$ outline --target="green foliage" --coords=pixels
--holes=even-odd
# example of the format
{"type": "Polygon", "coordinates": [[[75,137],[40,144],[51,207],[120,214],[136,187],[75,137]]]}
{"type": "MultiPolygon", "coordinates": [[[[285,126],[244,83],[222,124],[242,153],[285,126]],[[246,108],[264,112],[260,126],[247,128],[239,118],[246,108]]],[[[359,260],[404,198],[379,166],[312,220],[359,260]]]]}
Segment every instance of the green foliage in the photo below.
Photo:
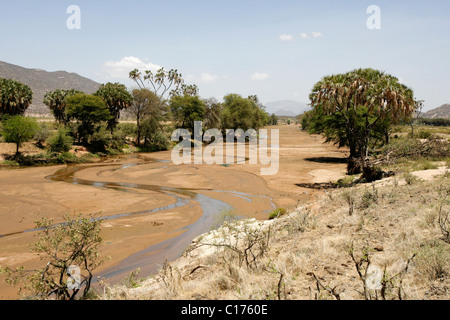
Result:
{"type": "Polygon", "coordinates": [[[1,273],[7,275],[7,282],[12,285],[22,284],[20,292],[24,291],[34,299],[46,299],[55,298],[59,300],[74,300],[81,292],[81,299],[86,298],[89,292],[94,271],[105,261],[99,257],[99,246],[102,242],[100,235],[101,220],[93,218],[79,218],[73,219],[66,215],[64,224],[55,225],[51,219],[44,219],[36,222],[36,229],[40,230],[38,240],[31,249],[39,255],[44,264],[41,269],[28,271],[23,267],[19,267],[14,270],[7,268],[0,268],[1,273]],[[74,278],[71,272],[76,267],[80,269],[79,289],[70,290],[68,285],[74,278]]]}
{"type": "Polygon", "coordinates": [[[219,103],[216,99],[212,98],[211,99],[203,100],[204,104],[205,111],[204,114],[204,126],[207,130],[209,129],[213,129],[220,128],[221,115],[222,111],[222,104],[219,103]]]}
{"type": "Polygon", "coordinates": [[[144,147],[148,149],[148,150],[152,152],[161,151],[165,151],[170,148],[171,142],[169,136],[165,134],[164,128],[161,125],[155,118],[146,118],[142,123],[142,136],[144,139],[144,147]]]}
{"type": "Polygon", "coordinates": [[[276,209],[269,214],[269,220],[272,220],[280,217],[286,214],[287,212],[287,210],[283,208],[280,208],[276,209]]]}
{"type": "Polygon", "coordinates": [[[269,123],[269,117],[262,107],[257,104],[254,99],[248,98],[244,98],[236,94],[231,94],[224,97],[223,109],[221,123],[222,130],[231,129],[241,129],[245,131],[249,129],[259,130],[262,127],[269,123]]]}
{"type": "Polygon", "coordinates": [[[103,99],[108,107],[112,117],[108,122],[108,128],[112,132],[119,122],[120,116],[121,111],[126,108],[130,107],[133,101],[133,96],[129,93],[127,89],[123,84],[117,83],[108,83],[100,86],[99,90],[95,94],[103,99]]]}
{"type": "Polygon", "coordinates": [[[32,139],[39,129],[39,127],[34,119],[28,118],[18,115],[17,116],[7,117],[3,122],[3,130],[2,134],[4,138],[5,142],[14,143],[17,145],[16,151],[16,155],[19,154],[19,149],[24,143],[29,141],[32,139]]]}
{"type": "Polygon", "coordinates": [[[439,118],[437,119],[429,119],[419,118],[418,121],[418,123],[429,126],[448,127],[450,126],[450,119],[439,118]]]}
{"type": "Polygon", "coordinates": [[[158,123],[159,124],[165,110],[165,106],[160,101],[157,95],[151,91],[147,89],[135,89],[132,93],[134,101],[130,109],[130,111],[136,119],[137,123],[137,145],[140,146],[141,142],[141,138],[143,126],[142,124],[144,120],[149,118],[158,123]]]}
{"type": "Polygon", "coordinates": [[[314,86],[310,98],[313,109],[307,120],[306,126],[311,133],[324,134],[328,141],[333,141],[341,147],[346,146],[350,148],[349,174],[356,173],[366,166],[365,159],[372,140],[378,141],[383,139],[386,144],[389,139],[389,129],[395,123],[410,118],[417,107],[417,103],[414,99],[412,90],[401,84],[397,78],[379,71],[371,69],[359,69],[344,74],[334,75],[325,77],[314,86]],[[360,158],[360,164],[352,159],[360,158]]]}
{"type": "Polygon", "coordinates": [[[278,117],[274,114],[272,114],[270,118],[270,125],[277,125],[278,123],[278,117]]]}
{"type": "Polygon", "coordinates": [[[104,101],[99,97],[91,95],[77,94],[78,95],[71,96],[66,99],[67,107],[67,115],[79,121],[80,122],[77,131],[79,141],[88,142],[88,137],[98,131],[103,121],[108,121],[112,118],[110,112],[104,101]]]}
{"type": "Polygon", "coordinates": [[[73,96],[78,94],[82,94],[82,92],[75,90],[59,90],[47,92],[44,97],[43,102],[49,107],[55,118],[59,123],[63,124],[67,124],[71,120],[66,111],[67,104],[66,99],[68,97],[73,96]]]}
{"type": "Polygon", "coordinates": [[[14,80],[0,78],[0,117],[3,115],[24,115],[27,108],[31,105],[33,92],[28,86],[14,80]]]}
{"type": "Polygon", "coordinates": [[[50,124],[43,122],[42,123],[38,123],[39,128],[34,137],[34,141],[35,139],[36,141],[37,146],[42,148],[44,147],[43,145],[46,140],[51,136],[52,132],[52,128],[50,124]]]}
{"type": "Polygon", "coordinates": [[[204,121],[205,111],[204,102],[197,96],[190,96],[186,95],[184,96],[174,96],[170,101],[170,107],[173,119],[177,124],[178,127],[187,129],[193,132],[194,128],[194,121],[204,121]]]}
{"type": "Polygon", "coordinates": [[[136,137],[137,133],[137,125],[134,123],[120,123],[117,128],[121,131],[128,137],[136,137]]]}
{"type": "Polygon", "coordinates": [[[122,131],[118,130],[114,131],[112,134],[107,130],[103,127],[97,131],[89,137],[89,143],[90,147],[93,152],[98,152],[106,154],[115,154],[120,153],[125,146],[127,141],[126,136],[122,131]]]}
{"type": "Polygon", "coordinates": [[[60,128],[56,134],[55,134],[48,140],[48,144],[51,152],[58,153],[62,153],[70,151],[72,147],[73,143],[73,139],[68,135],[68,131],[64,128],[60,128]]]}

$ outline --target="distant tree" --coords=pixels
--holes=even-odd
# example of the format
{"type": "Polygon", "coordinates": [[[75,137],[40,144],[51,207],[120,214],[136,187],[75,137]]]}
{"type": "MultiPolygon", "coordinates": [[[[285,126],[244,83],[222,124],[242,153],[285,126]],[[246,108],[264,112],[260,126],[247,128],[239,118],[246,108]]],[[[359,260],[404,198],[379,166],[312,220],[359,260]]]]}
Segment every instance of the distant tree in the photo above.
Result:
{"type": "Polygon", "coordinates": [[[136,69],[130,72],[129,77],[137,84],[140,89],[147,89],[152,91],[158,98],[162,107],[169,99],[175,96],[182,96],[187,95],[194,96],[198,94],[198,87],[195,85],[187,85],[185,84],[181,74],[176,70],[166,71],[163,67],[155,73],[149,70],[146,70],[143,75],[139,70],[136,69]],[[149,84],[147,87],[145,83],[149,84]]]}
{"type": "Polygon", "coordinates": [[[111,120],[111,115],[108,108],[102,98],[93,95],[77,94],[78,95],[71,96],[66,99],[67,109],[67,115],[79,121],[81,123],[78,127],[78,138],[79,142],[88,143],[88,137],[100,129],[102,122],[111,120]]]}
{"type": "Polygon", "coordinates": [[[369,141],[381,131],[385,132],[387,127],[398,121],[409,118],[417,107],[414,99],[412,90],[400,83],[398,79],[388,74],[372,69],[358,69],[348,73],[329,76],[325,77],[314,86],[310,98],[313,109],[309,122],[310,132],[324,134],[328,141],[334,141],[340,146],[347,146],[351,149],[348,164],[348,174],[354,174],[370,169],[366,161],[369,149],[369,141]]]}
{"type": "Polygon", "coordinates": [[[224,97],[223,110],[221,120],[223,130],[228,129],[241,129],[245,131],[249,129],[253,129],[258,130],[269,122],[269,117],[265,111],[259,107],[254,99],[244,98],[236,94],[231,94],[224,97]]]}
{"type": "Polygon", "coordinates": [[[19,148],[26,142],[30,141],[35,135],[38,131],[39,127],[37,123],[34,119],[24,117],[24,116],[16,115],[18,116],[14,116],[8,117],[3,121],[3,129],[2,134],[6,142],[16,144],[16,155],[19,155],[19,148]]]}
{"type": "Polygon", "coordinates": [[[215,98],[211,98],[209,99],[203,100],[205,110],[204,117],[204,127],[207,129],[211,129],[220,128],[220,123],[222,110],[222,106],[215,98]]]}
{"type": "Polygon", "coordinates": [[[204,121],[205,110],[204,103],[198,96],[190,96],[186,95],[184,96],[174,96],[170,101],[170,107],[174,121],[177,122],[178,127],[187,129],[193,132],[194,130],[194,121],[204,121]]]}
{"type": "Polygon", "coordinates": [[[278,117],[274,114],[272,114],[270,118],[270,124],[273,125],[277,125],[278,123],[278,117]]]}
{"type": "Polygon", "coordinates": [[[137,145],[140,146],[142,138],[142,124],[143,120],[149,118],[153,119],[154,128],[159,128],[159,122],[162,116],[163,109],[159,107],[160,105],[160,101],[158,97],[151,91],[147,89],[136,89],[132,91],[133,102],[129,110],[134,116],[137,122],[137,145]]]}
{"type": "Polygon", "coordinates": [[[55,118],[59,123],[66,125],[70,120],[67,114],[66,109],[67,105],[66,102],[66,98],[72,96],[79,94],[82,94],[82,92],[75,90],[59,90],[47,92],[44,97],[43,102],[49,107],[55,118]]]}
{"type": "Polygon", "coordinates": [[[26,110],[32,102],[32,98],[33,94],[32,90],[26,85],[14,80],[0,78],[0,117],[3,115],[24,115],[26,110]]]}
{"type": "Polygon", "coordinates": [[[123,84],[117,83],[106,83],[108,84],[101,85],[99,89],[94,95],[101,97],[109,108],[109,110],[112,116],[108,122],[108,126],[107,128],[113,132],[119,122],[120,114],[123,109],[129,108],[132,104],[133,100],[133,96],[129,93],[127,89],[123,84]]]}

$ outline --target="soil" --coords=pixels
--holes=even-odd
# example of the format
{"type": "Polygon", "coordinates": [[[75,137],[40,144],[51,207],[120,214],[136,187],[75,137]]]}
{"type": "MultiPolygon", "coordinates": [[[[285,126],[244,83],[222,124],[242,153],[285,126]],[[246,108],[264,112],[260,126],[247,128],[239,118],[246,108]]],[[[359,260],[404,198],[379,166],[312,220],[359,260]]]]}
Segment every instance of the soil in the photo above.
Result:
{"type": "MultiPolygon", "coordinates": [[[[343,178],[346,170],[346,150],[338,150],[334,145],[326,144],[321,136],[304,134],[297,126],[277,126],[270,129],[280,129],[280,165],[278,174],[271,176],[260,176],[262,164],[252,165],[176,165],[171,162],[171,152],[163,152],[122,157],[113,157],[102,163],[76,166],[82,170],[74,172],[73,177],[81,182],[76,184],[48,179],[59,171],[66,170],[67,166],[38,167],[13,169],[0,169],[0,236],[0,250],[0,265],[14,267],[22,265],[31,269],[43,264],[30,250],[29,245],[36,241],[37,232],[23,232],[34,228],[34,222],[44,217],[51,218],[57,223],[63,221],[65,213],[89,215],[94,213],[102,217],[147,211],[176,204],[177,200],[169,193],[163,192],[158,188],[177,188],[179,199],[188,201],[187,205],[145,214],[128,215],[104,221],[102,231],[103,242],[101,254],[112,258],[97,273],[112,270],[127,258],[152,246],[177,237],[186,232],[186,228],[201,219],[203,211],[199,203],[189,195],[193,192],[220,201],[235,208],[238,215],[250,218],[267,219],[269,211],[276,207],[294,209],[300,204],[311,202],[324,194],[327,183],[343,178]],[[104,183],[96,186],[82,183],[84,181],[104,183]],[[186,190],[186,195],[180,194],[179,189],[186,190]],[[134,162],[134,166],[119,166],[134,162]]],[[[9,287],[0,276],[0,299],[18,299],[17,288],[9,287]]]]}

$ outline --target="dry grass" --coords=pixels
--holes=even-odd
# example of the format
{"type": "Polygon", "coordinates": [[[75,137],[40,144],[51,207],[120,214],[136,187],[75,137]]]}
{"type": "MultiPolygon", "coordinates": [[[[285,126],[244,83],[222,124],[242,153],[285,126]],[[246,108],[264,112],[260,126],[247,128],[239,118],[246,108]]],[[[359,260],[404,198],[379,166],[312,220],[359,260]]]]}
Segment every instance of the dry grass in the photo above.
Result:
{"type": "Polygon", "coordinates": [[[230,229],[229,223],[223,228],[196,239],[183,257],[172,263],[165,263],[159,273],[135,288],[103,286],[103,292],[99,295],[99,299],[220,299],[248,299],[252,300],[271,299],[288,299],[293,300],[316,299],[378,299],[450,299],[450,244],[445,242],[438,222],[439,210],[450,210],[450,202],[445,198],[450,184],[447,174],[432,181],[417,181],[413,184],[404,183],[400,177],[377,184],[360,185],[351,189],[333,191],[316,203],[302,208],[286,216],[269,222],[246,221],[230,229]],[[360,267],[363,272],[371,265],[383,270],[386,280],[382,291],[370,290],[364,295],[364,283],[355,266],[355,261],[361,261],[360,267]],[[261,251],[255,251],[255,263],[243,263],[240,254],[249,245],[244,233],[258,232],[260,237],[254,238],[261,251]],[[349,204],[354,207],[349,215],[349,204]]]}

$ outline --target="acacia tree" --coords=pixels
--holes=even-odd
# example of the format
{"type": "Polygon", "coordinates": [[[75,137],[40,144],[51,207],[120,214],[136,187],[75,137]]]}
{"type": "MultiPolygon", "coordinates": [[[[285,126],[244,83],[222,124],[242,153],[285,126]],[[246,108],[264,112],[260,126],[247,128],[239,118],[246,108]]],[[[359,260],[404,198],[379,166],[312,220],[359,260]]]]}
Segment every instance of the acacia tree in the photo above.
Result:
{"type": "Polygon", "coordinates": [[[24,117],[24,116],[18,115],[6,118],[3,122],[3,126],[2,135],[4,136],[5,142],[12,143],[16,143],[16,156],[19,155],[19,149],[23,144],[23,143],[31,140],[39,129],[37,122],[33,119],[24,117]]]}
{"type": "Polygon", "coordinates": [[[176,96],[171,99],[170,104],[172,115],[176,120],[179,127],[189,129],[192,133],[194,130],[194,121],[203,121],[205,112],[204,103],[198,96],[191,96],[185,95],[183,96],[176,96]]]}
{"type": "Polygon", "coordinates": [[[223,108],[221,119],[221,125],[223,130],[230,129],[241,129],[245,131],[249,129],[253,129],[257,130],[267,124],[269,119],[267,114],[260,105],[257,104],[254,97],[244,98],[242,96],[235,94],[231,94],[224,97],[223,108]]]}
{"type": "Polygon", "coordinates": [[[70,117],[67,114],[66,109],[67,105],[66,102],[66,98],[72,96],[79,94],[82,94],[82,92],[74,89],[70,90],[61,90],[57,89],[59,90],[52,91],[45,94],[43,101],[51,110],[56,120],[62,124],[66,125],[70,121],[70,117]]]}
{"type": "Polygon", "coordinates": [[[324,134],[328,141],[335,141],[340,147],[347,146],[351,149],[348,163],[348,174],[356,174],[371,168],[366,161],[369,149],[369,141],[381,130],[385,130],[394,123],[400,120],[409,118],[416,108],[416,103],[411,89],[400,83],[397,78],[383,72],[372,69],[358,69],[347,73],[329,76],[325,77],[315,85],[310,96],[311,103],[313,110],[309,118],[309,124],[310,132],[324,134]]]}
{"type": "Polygon", "coordinates": [[[159,125],[159,121],[162,116],[162,111],[160,107],[159,109],[160,102],[159,98],[151,91],[147,89],[134,89],[132,92],[133,102],[129,111],[135,116],[137,123],[137,145],[140,146],[143,126],[143,121],[147,118],[151,118],[152,122],[155,126],[159,125]]]}
{"type": "Polygon", "coordinates": [[[67,98],[67,115],[81,122],[78,128],[78,138],[79,142],[83,141],[86,145],[90,135],[99,130],[103,121],[109,121],[112,117],[104,101],[99,97],[93,95],[79,94],[67,98]]]}
{"type": "Polygon", "coordinates": [[[5,115],[24,115],[26,110],[32,102],[32,97],[33,93],[29,86],[23,84],[15,80],[7,79],[0,78],[0,116],[5,115]]]}
{"type": "Polygon", "coordinates": [[[112,116],[108,122],[108,126],[107,128],[113,132],[119,122],[120,116],[121,111],[131,106],[132,104],[133,98],[124,85],[119,83],[106,83],[108,84],[101,85],[99,89],[95,94],[103,99],[108,107],[110,112],[112,116]]]}

